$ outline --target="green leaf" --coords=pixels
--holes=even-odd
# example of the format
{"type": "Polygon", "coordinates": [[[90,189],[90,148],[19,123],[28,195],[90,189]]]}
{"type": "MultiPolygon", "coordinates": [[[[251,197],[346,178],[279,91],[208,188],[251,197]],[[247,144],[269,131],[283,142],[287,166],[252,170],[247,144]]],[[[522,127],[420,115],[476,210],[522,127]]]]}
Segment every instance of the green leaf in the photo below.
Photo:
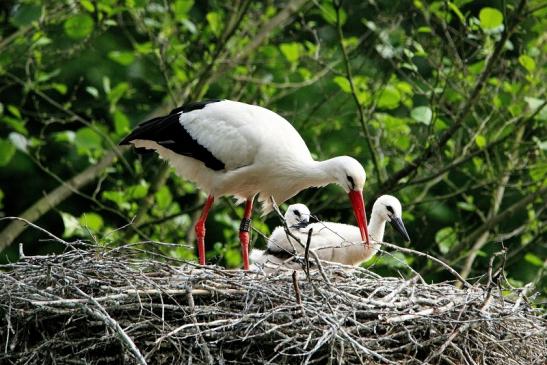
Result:
{"type": "Polygon", "coordinates": [[[477,146],[481,149],[484,149],[486,146],[487,141],[485,137],[485,136],[478,134],[475,138],[475,142],[477,146]]]}
{"type": "Polygon", "coordinates": [[[294,63],[298,61],[300,57],[301,49],[302,46],[298,43],[294,42],[290,43],[284,43],[280,45],[280,49],[282,53],[289,62],[294,63]]]}
{"type": "Polygon", "coordinates": [[[452,2],[448,2],[448,5],[451,10],[457,15],[459,19],[462,24],[465,24],[465,18],[458,7],[453,3],[452,2]]]}
{"type": "Polygon", "coordinates": [[[108,91],[108,98],[111,103],[111,105],[115,105],[125,94],[129,89],[129,84],[126,82],[122,82],[118,84],[113,88],[108,91]]]}
{"type": "Polygon", "coordinates": [[[58,132],[53,134],[54,138],[55,141],[59,142],[63,142],[74,143],[75,139],[75,134],[73,131],[67,130],[66,131],[58,132]]]}
{"type": "Polygon", "coordinates": [[[156,205],[159,209],[166,209],[171,204],[172,200],[172,195],[168,187],[164,185],[157,191],[155,195],[156,205]]]}
{"type": "Polygon", "coordinates": [[[29,142],[27,138],[23,135],[19,133],[15,132],[11,132],[8,137],[13,146],[18,150],[25,153],[28,153],[28,146],[29,142]]]}
{"type": "Polygon", "coordinates": [[[85,127],[80,129],[76,132],[74,141],[77,146],[86,150],[101,148],[101,144],[102,140],[101,136],[94,131],[90,127],[85,127]]]}
{"type": "Polygon", "coordinates": [[[491,30],[500,27],[503,23],[503,14],[498,10],[494,8],[488,7],[484,7],[486,8],[482,8],[479,14],[480,25],[483,30],[491,30]]]}
{"type": "Polygon", "coordinates": [[[436,232],[435,239],[441,253],[446,255],[450,250],[456,243],[457,239],[455,231],[452,227],[445,227],[436,232]]]}
{"type": "Polygon", "coordinates": [[[528,167],[530,177],[535,181],[542,181],[546,179],[547,173],[547,164],[543,163],[544,164],[539,163],[541,164],[537,164],[530,167],[528,167]]]}
{"type": "Polygon", "coordinates": [[[102,194],[103,199],[111,201],[115,203],[118,207],[123,208],[121,207],[129,208],[129,204],[126,200],[125,194],[123,192],[117,191],[104,191],[102,194]]]}
{"type": "Polygon", "coordinates": [[[93,31],[94,27],[94,23],[93,19],[90,15],[86,14],[77,14],[67,19],[64,23],[64,30],[67,36],[72,39],[77,40],[82,39],[90,35],[93,31]]]}
{"type": "Polygon", "coordinates": [[[221,26],[222,20],[220,14],[216,12],[209,12],[206,16],[206,18],[208,22],[213,33],[217,36],[219,36],[223,27],[221,26]]]}
{"type": "Polygon", "coordinates": [[[194,0],[176,0],[174,4],[174,12],[177,19],[183,19],[187,18],[187,13],[190,11],[194,4],[194,0]]]}
{"type": "Polygon", "coordinates": [[[536,68],[536,64],[534,60],[530,56],[526,55],[520,55],[518,59],[519,63],[530,73],[534,71],[536,68]]]}
{"type": "Polygon", "coordinates": [[[22,119],[22,116],[19,110],[16,106],[10,104],[10,105],[7,106],[7,110],[12,114],[19,119],[22,119]]]}
{"type": "Polygon", "coordinates": [[[415,120],[421,123],[428,125],[431,123],[432,117],[432,111],[430,107],[426,106],[420,106],[413,109],[412,109],[411,113],[411,117],[415,120]]]}
{"type": "Polygon", "coordinates": [[[51,84],[51,87],[61,94],[64,95],[67,93],[67,89],[68,91],[67,85],[60,83],[55,83],[51,84]]]}
{"type": "Polygon", "coordinates": [[[101,229],[104,223],[104,222],[101,216],[96,213],[90,212],[81,215],[79,219],[79,224],[84,227],[88,228],[89,230],[97,232],[101,229]]]}
{"type": "Polygon", "coordinates": [[[400,103],[401,97],[399,92],[394,86],[388,85],[381,92],[379,96],[378,103],[378,107],[386,109],[394,109],[398,107],[400,103]]]}
{"type": "Polygon", "coordinates": [[[148,185],[148,184],[144,182],[144,181],[137,185],[133,185],[127,188],[126,192],[128,197],[135,200],[144,198],[147,195],[149,186],[148,185]]]}
{"type": "Polygon", "coordinates": [[[26,4],[22,4],[15,9],[17,9],[13,15],[9,19],[12,24],[17,27],[21,27],[26,26],[37,20],[41,17],[42,13],[42,7],[39,5],[26,4]]]}
{"type": "MultiPolygon", "coordinates": [[[[525,102],[526,102],[531,113],[535,113],[539,107],[540,108],[544,104],[544,100],[536,98],[530,97],[524,97],[525,102]]],[[[547,106],[544,105],[542,109],[540,110],[536,116],[537,119],[541,121],[547,121],[547,106]]]]}
{"type": "Polygon", "coordinates": [[[95,8],[93,4],[90,0],[80,0],[80,3],[84,9],[86,9],[88,12],[93,13],[95,10],[95,8]]]}
{"type": "Polygon", "coordinates": [[[81,228],[79,220],[77,218],[70,214],[65,212],[60,212],[63,221],[64,227],[64,231],[63,236],[66,237],[70,237],[76,234],[81,233],[81,228]]]}
{"type": "Polygon", "coordinates": [[[88,86],[85,88],[86,92],[87,92],[95,98],[98,98],[99,96],[99,92],[96,87],[90,86],[88,86]]]}
{"type": "Polygon", "coordinates": [[[124,134],[129,132],[130,128],[130,124],[129,120],[126,115],[122,112],[118,110],[116,110],[113,115],[114,119],[115,132],[118,134],[124,134]]]}
{"type": "Polygon", "coordinates": [[[340,88],[343,92],[347,93],[351,93],[351,86],[349,81],[346,77],[340,76],[335,76],[333,80],[340,88]]]}
{"type": "Polygon", "coordinates": [[[526,253],[524,257],[524,260],[530,263],[535,266],[542,267],[543,267],[544,263],[541,258],[532,253],[526,253]]]}
{"type": "Polygon", "coordinates": [[[8,164],[11,160],[16,151],[16,149],[14,145],[9,141],[8,140],[0,139],[0,166],[4,166],[8,164]]]}
{"type": "Polygon", "coordinates": [[[128,51],[112,51],[108,53],[108,58],[119,64],[124,65],[122,66],[127,66],[133,63],[134,61],[134,55],[132,52],[128,51]]]}
{"type": "MultiPolygon", "coordinates": [[[[331,1],[327,1],[320,5],[320,11],[322,16],[329,24],[334,25],[335,25],[337,20],[337,16],[336,11],[331,1]]],[[[341,7],[339,15],[340,19],[340,25],[344,25],[347,19],[347,15],[345,11],[341,7]]]]}

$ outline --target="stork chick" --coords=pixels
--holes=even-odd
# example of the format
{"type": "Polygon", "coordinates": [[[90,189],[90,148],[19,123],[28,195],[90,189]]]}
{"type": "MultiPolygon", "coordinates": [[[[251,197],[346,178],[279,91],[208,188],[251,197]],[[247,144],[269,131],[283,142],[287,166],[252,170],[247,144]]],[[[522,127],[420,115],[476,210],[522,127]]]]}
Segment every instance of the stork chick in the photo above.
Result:
{"type": "MultiPolygon", "coordinates": [[[[374,204],[368,229],[372,244],[367,246],[362,244],[359,228],[351,225],[331,222],[322,222],[310,223],[304,228],[293,229],[289,232],[299,240],[286,234],[282,227],[277,227],[269,238],[267,249],[260,254],[255,253],[253,257],[256,263],[269,262],[280,262],[280,258],[286,259],[288,255],[303,256],[309,230],[313,229],[310,244],[310,250],[316,253],[319,259],[349,265],[357,266],[368,260],[377,253],[384,238],[386,221],[390,223],[403,237],[405,241],[411,241],[402,220],[402,208],[398,199],[389,195],[383,195],[377,199],[374,204]]],[[[291,205],[286,214],[286,219],[294,219],[291,205]]],[[[305,205],[299,204],[300,208],[297,210],[302,210],[305,205]]]]}

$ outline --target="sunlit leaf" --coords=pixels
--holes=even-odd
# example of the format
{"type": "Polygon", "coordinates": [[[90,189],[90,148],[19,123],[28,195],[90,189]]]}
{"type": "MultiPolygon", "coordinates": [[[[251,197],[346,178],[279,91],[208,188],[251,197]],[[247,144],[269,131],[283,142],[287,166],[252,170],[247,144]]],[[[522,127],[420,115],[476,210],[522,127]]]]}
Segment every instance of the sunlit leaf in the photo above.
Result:
{"type": "Polygon", "coordinates": [[[122,112],[120,110],[116,110],[113,115],[114,119],[115,132],[118,134],[124,134],[129,132],[130,122],[126,115],[122,112]]]}
{"type": "Polygon", "coordinates": [[[134,55],[132,52],[126,51],[112,51],[108,53],[108,58],[109,58],[115,62],[124,66],[127,66],[133,63],[134,59],[134,55]]]}
{"type": "Polygon", "coordinates": [[[535,63],[534,59],[527,55],[523,55],[519,56],[519,63],[530,73],[534,71],[536,67],[536,63],[535,63]]]}
{"type": "Polygon", "coordinates": [[[101,148],[102,137],[89,127],[85,127],[80,129],[76,132],[74,141],[77,146],[84,149],[88,150],[92,149],[101,148]]]}
{"type": "Polygon", "coordinates": [[[299,61],[302,46],[298,43],[294,42],[290,43],[285,43],[280,45],[280,49],[283,54],[288,61],[292,63],[299,61]]]}
{"type": "Polygon", "coordinates": [[[176,0],[174,4],[174,12],[177,19],[182,19],[186,18],[189,11],[190,11],[194,4],[194,0],[176,0]]]}
{"type": "Polygon", "coordinates": [[[485,136],[478,134],[475,138],[475,142],[477,146],[481,149],[485,148],[487,143],[485,136]]]}
{"type": "Polygon", "coordinates": [[[79,232],[81,232],[81,228],[79,220],[77,218],[70,214],[65,212],[60,212],[64,226],[64,230],[63,237],[67,238],[71,237],[79,232]]]}
{"type": "Polygon", "coordinates": [[[92,13],[95,11],[95,7],[92,2],[93,1],[87,0],[80,0],[80,3],[84,9],[85,9],[89,12],[92,13]]]}
{"type": "Polygon", "coordinates": [[[547,121],[547,105],[544,105],[545,100],[532,97],[524,97],[525,102],[526,102],[531,113],[537,113],[536,117],[538,120],[547,121]],[[542,108],[538,113],[538,108],[539,108],[542,107],[542,108]]]}
{"type": "Polygon", "coordinates": [[[156,206],[160,209],[165,209],[171,204],[172,200],[172,195],[168,187],[167,186],[163,186],[156,192],[155,196],[156,202],[156,206]]]}
{"type": "Polygon", "coordinates": [[[19,133],[15,132],[11,132],[9,135],[9,140],[17,150],[26,153],[28,152],[28,139],[23,135],[19,133]]]}
{"type": "Polygon", "coordinates": [[[432,111],[430,107],[426,106],[421,106],[414,108],[411,112],[411,117],[415,120],[421,123],[428,125],[431,123],[432,117],[432,111]]]}
{"type": "Polygon", "coordinates": [[[61,95],[65,95],[66,94],[68,89],[67,86],[67,85],[60,83],[54,83],[50,85],[52,86],[51,87],[61,94],[61,95]]]}
{"type": "Polygon", "coordinates": [[[351,93],[351,88],[349,80],[345,77],[341,76],[335,76],[333,80],[340,88],[343,92],[347,93],[351,93]]]}
{"type": "Polygon", "coordinates": [[[104,223],[103,218],[98,214],[93,212],[89,212],[81,215],[79,219],[79,224],[84,227],[92,231],[99,231],[102,227],[104,223]]]}
{"type": "Polygon", "coordinates": [[[222,20],[220,14],[216,12],[211,12],[207,13],[206,18],[213,33],[217,36],[219,36],[222,29],[222,20]]]}
{"type": "Polygon", "coordinates": [[[526,253],[524,257],[524,260],[530,263],[535,266],[542,267],[543,267],[544,263],[543,260],[536,255],[532,253],[528,252],[530,253],[526,253]]]}
{"type": "Polygon", "coordinates": [[[491,30],[495,28],[500,27],[503,23],[503,15],[499,10],[490,7],[486,7],[481,9],[479,16],[481,28],[485,30],[491,30]]]}
{"type": "MultiPolygon", "coordinates": [[[[319,6],[322,17],[331,25],[335,25],[337,21],[337,17],[336,10],[333,5],[331,1],[325,1],[319,6]]],[[[339,12],[340,24],[344,25],[347,19],[347,15],[345,11],[341,8],[339,12]]]]}
{"type": "Polygon", "coordinates": [[[19,110],[16,106],[10,104],[10,105],[7,106],[7,110],[12,114],[19,119],[23,118],[19,110]]]}
{"type": "Polygon", "coordinates": [[[394,87],[388,84],[381,92],[378,101],[378,107],[388,109],[394,109],[398,107],[400,103],[401,97],[399,91],[394,87]]]}
{"type": "Polygon", "coordinates": [[[69,18],[65,21],[64,26],[65,34],[69,37],[76,40],[82,39],[90,35],[93,31],[94,27],[94,23],[93,19],[90,15],[86,14],[78,14],[69,18]]]}

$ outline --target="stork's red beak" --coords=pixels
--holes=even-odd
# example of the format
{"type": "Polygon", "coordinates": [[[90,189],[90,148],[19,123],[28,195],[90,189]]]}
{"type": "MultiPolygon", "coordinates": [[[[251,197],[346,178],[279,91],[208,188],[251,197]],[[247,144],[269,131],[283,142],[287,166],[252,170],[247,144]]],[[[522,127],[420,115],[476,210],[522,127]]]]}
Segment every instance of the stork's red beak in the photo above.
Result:
{"type": "Polygon", "coordinates": [[[351,201],[355,216],[360,230],[361,236],[363,240],[367,244],[369,244],[369,237],[367,225],[368,225],[365,208],[365,204],[362,192],[360,191],[353,191],[353,190],[349,192],[349,197],[351,201]]]}

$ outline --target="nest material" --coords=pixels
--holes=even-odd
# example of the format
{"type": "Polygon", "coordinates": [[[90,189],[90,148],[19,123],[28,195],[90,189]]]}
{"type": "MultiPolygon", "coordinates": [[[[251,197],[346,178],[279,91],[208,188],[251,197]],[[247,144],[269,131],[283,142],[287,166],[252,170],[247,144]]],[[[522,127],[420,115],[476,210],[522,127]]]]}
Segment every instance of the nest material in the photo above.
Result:
{"type": "Polygon", "coordinates": [[[141,258],[143,252],[128,248],[111,250],[97,247],[85,250],[73,249],[56,256],[27,257],[17,263],[3,266],[0,272],[0,334],[1,342],[0,364],[80,363],[85,364],[136,363],[145,364],[202,363],[431,363],[464,364],[543,364],[546,358],[546,321],[528,303],[525,290],[502,293],[497,285],[459,289],[448,283],[424,285],[416,279],[382,278],[364,269],[351,269],[327,264],[309,273],[282,273],[272,276],[211,268],[198,268],[192,265],[141,258]]]}

